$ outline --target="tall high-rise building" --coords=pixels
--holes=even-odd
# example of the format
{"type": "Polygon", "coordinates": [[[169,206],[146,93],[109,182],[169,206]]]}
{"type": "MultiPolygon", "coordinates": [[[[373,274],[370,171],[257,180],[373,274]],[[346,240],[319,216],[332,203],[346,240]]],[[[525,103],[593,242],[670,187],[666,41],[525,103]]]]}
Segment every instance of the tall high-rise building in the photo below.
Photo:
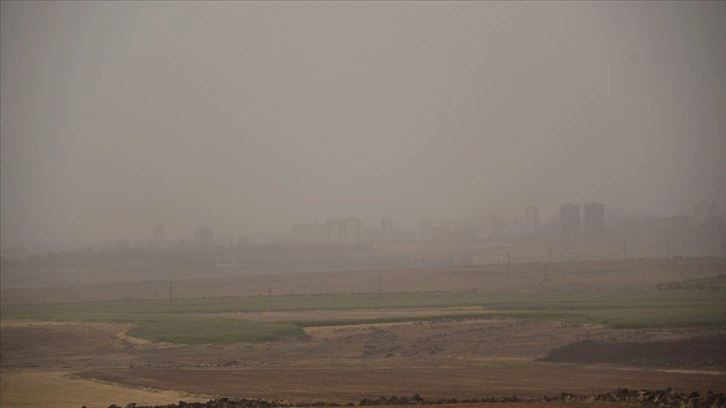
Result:
{"type": "Polygon", "coordinates": [[[417,225],[416,238],[417,240],[428,241],[434,239],[434,221],[430,218],[425,217],[418,220],[417,225]]]}
{"type": "Polygon", "coordinates": [[[381,229],[381,234],[382,242],[387,243],[393,243],[395,236],[395,226],[391,218],[383,218],[380,222],[381,226],[380,231],[381,229]]]}
{"type": "Polygon", "coordinates": [[[524,229],[526,234],[537,234],[539,227],[539,223],[537,207],[533,205],[528,205],[525,209],[525,224],[524,229]]]}
{"type": "Polygon", "coordinates": [[[197,245],[201,245],[205,246],[213,244],[213,227],[201,225],[203,226],[198,226],[193,228],[193,242],[197,245]]]}
{"type": "Polygon", "coordinates": [[[576,204],[568,203],[560,206],[560,232],[566,234],[575,234],[580,232],[580,206],[576,204]]]}
{"type": "Polygon", "coordinates": [[[584,216],[584,231],[587,233],[597,233],[605,231],[605,205],[594,202],[588,204],[584,204],[583,208],[584,216]]]}
{"type": "Polygon", "coordinates": [[[165,234],[164,225],[162,224],[158,224],[153,226],[153,236],[154,244],[157,245],[163,245],[165,242],[165,234]]]}

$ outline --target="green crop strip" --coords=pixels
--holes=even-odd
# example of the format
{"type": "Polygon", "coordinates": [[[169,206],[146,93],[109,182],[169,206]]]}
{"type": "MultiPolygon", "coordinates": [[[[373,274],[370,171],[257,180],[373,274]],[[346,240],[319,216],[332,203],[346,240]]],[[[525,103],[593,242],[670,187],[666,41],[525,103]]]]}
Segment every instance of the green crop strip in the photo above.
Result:
{"type": "Polygon", "coordinates": [[[268,311],[268,297],[210,298],[163,300],[146,300],[2,306],[1,319],[33,319],[38,320],[131,323],[130,335],[154,341],[163,341],[186,344],[254,342],[304,334],[304,327],[477,319],[495,319],[561,320],[572,323],[596,323],[615,328],[700,326],[726,324],[726,293],[705,291],[643,291],[617,293],[595,292],[571,293],[470,293],[350,295],[280,296],[271,298],[273,312],[269,315],[274,319],[275,311],[339,311],[401,309],[438,309],[442,311],[450,308],[467,307],[472,309],[452,314],[443,314],[436,310],[424,315],[362,318],[315,318],[292,321],[255,322],[244,318],[244,313],[268,311]],[[239,318],[217,317],[216,313],[240,313],[239,318]]]}

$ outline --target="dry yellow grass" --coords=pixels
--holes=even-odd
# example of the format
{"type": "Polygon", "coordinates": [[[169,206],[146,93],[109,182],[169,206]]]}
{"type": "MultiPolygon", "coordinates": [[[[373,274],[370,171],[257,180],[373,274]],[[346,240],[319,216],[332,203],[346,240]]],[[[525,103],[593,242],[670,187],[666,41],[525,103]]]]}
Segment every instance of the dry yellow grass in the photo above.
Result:
{"type": "Polygon", "coordinates": [[[130,402],[135,402],[140,405],[155,405],[175,403],[181,400],[190,401],[206,401],[210,396],[194,395],[177,391],[164,391],[145,388],[133,388],[125,386],[86,379],[75,378],[64,372],[35,371],[27,370],[17,371],[3,370],[0,374],[0,406],[4,408],[21,407],[67,407],[78,408],[82,406],[93,407],[106,407],[114,403],[124,406],[130,402]]]}

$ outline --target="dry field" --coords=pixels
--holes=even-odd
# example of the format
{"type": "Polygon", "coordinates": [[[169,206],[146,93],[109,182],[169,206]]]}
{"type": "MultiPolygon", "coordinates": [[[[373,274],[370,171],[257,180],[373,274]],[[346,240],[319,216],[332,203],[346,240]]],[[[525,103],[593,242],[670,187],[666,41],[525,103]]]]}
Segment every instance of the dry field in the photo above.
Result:
{"type": "Polygon", "coordinates": [[[184,400],[205,400],[207,396],[199,395],[192,395],[186,392],[157,390],[126,386],[94,380],[79,378],[66,372],[21,370],[23,371],[3,371],[0,377],[0,406],[5,407],[79,407],[83,406],[108,407],[110,401],[134,401],[146,405],[157,405],[184,400]]]}
{"type": "MultiPolygon", "coordinates": [[[[186,345],[150,342],[127,336],[128,324],[1,320],[0,325],[0,406],[5,407],[69,407],[172,403],[181,400],[205,400],[213,395],[305,401],[354,402],[367,397],[419,394],[425,398],[470,398],[510,395],[529,397],[558,394],[563,391],[584,394],[608,392],[620,387],[655,389],[670,387],[679,392],[726,391],[726,348],[714,343],[691,347],[688,338],[724,339],[726,326],[662,328],[616,329],[593,324],[578,324],[555,320],[500,319],[476,318],[320,327],[306,327],[303,336],[251,343],[186,345]],[[628,342],[655,346],[670,344],[678,356],[657,355],[625,364],[615,361],[553,363],[536,360],[583,339],[610,345],[609,355],[617,355],[628,342]],[[710,353],[714,361],[705,361],[702,353],[710,353]]],[[[274,280],[291,292],[297,286],[301,293],[315,293],[327,276],[335,283],[324,292],[343,293],[360,284],[384,275],[383,285],[393,291],[429,291],[431,283],[450,289],[502,287],[503,282],[529,282],[529,290],[562,284],[566,289],[611,290],[627,284],[642,288],[658,283],[718,275],[724,272],[724,260],[665,262],[645,261],[641,274],[634,261],[618,263],[608,262],[580,270],[589,263],[561,264],[545,278],[535,265],[521,266],[504,278],[500,273],[472,268],[351,273],[299,274],[230,278],[199,283],[195,290],[218,297],[257,279],[261,287],[274,280]]],[[[383,318],[402,318],[477,312],[470,308],[414,308],[408,309],[345,310],[215,313],[219,317],[259,322],[383,318]]],[[[68,300],[69,288],[23,289],[23,300],[38,299],[49,293],[68,300]]],[[[89,297],[102,299],[110,288],[95,285],[72,290],[89,297]]],[[[606,407],[608,403],[537,403],[541,407],[606,407]]],[[[517,403],[507,407],[534,406],[517,403]]]]}
{"type": "Polygon", "coordinates": [[[112,403],[168,403],[180,400],[203,400],[209,395],[270,398],[297,401],[323,401],[345,402],[383,395],[412,395],[417,393],[427,398],[471,398],[494,395],[513,395],[538,397],[563,391],[586,394],[612,391],[621,386],[652,389],[670,386],[680,392],[720,390],[726,382],[726,373],[712,367],[690,367],[686,370],[626,367],[603,364],[558,364],[533,361],[555,348],[585,337],[606,340],[652,341],[682,339],[695,335],[708,336],[726,332],[722,329],[617,330],[569,325],[553,322],[526,322],[514,320],[473,320],[431,323],[401,323],[342,327],[308,328],[306,338],[247,344],[186,346],[135,341],[122,334],[126,326],[105,324],[16,322],[2,324],[2,406],[76,406],[107,406],[112,403]]]}
{"type": "MultiPolygon", "coordinates": [[[[658,284],[711,277],[726,273],[726,258],[685,258],[676,260],[650,259],[583,261],[519,263],[507,267],[506,263],[442,268],[417,268],[377,271],[259,273],[253,270],[243,271],[239,276],[227,277],[175,279],[173,283],[174,297],[181,298],[247,296],[266,296],[271,288],[274,295],[291,295],[358,293],[396,293],[467,292],[475,290],[481,292],[613,291],[646,289],[658,284]]],[[[120,299],[166,299],[169,292],[169,281],[150,281],[28,287],[2,287],[0,304],[47,303],[120,299]]]]}

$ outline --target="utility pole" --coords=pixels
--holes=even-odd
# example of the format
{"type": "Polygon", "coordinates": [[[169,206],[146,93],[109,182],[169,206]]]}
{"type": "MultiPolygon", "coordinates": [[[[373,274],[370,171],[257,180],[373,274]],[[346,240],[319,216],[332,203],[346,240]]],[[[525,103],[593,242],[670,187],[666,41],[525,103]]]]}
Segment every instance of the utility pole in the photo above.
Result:
{"type": "Polygon", "coordinates": [[[172,307],[173,297],[173,283],[170,279],[169,284],[169,309],[171,312],[172,307]]]}
{"type": "Polygon", "coordinates": [[[269,312],[272,312],[272,305],[271,301],[272,293],[271,287],[268,287],[268,308],[269,312]]]}

